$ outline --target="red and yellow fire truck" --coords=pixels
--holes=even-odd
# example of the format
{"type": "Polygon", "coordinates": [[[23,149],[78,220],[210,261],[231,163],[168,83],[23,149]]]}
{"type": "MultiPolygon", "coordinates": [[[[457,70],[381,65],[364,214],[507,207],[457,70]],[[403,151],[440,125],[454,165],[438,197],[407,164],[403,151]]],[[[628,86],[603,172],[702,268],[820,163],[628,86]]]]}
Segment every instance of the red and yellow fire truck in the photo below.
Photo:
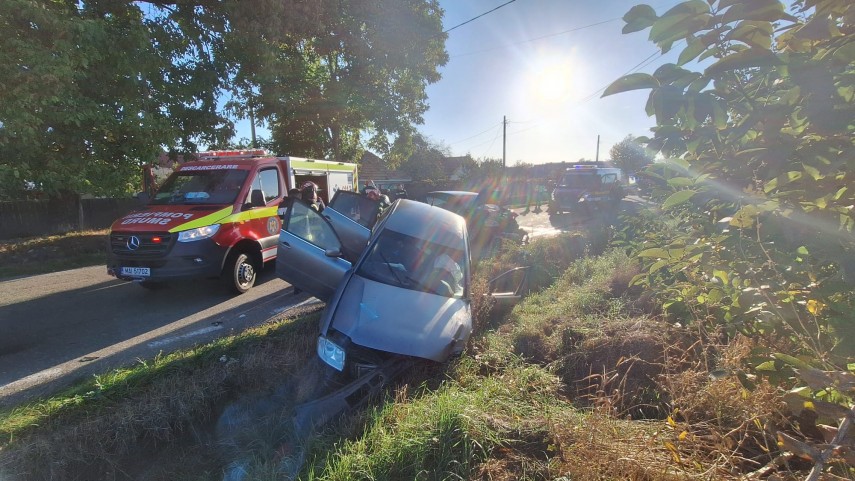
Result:
{"type": "Polygon", "coordinates": [[[357,164],[286,156],[272,156],[260,150],[202,152],[194,156],[200,160],[184,162],[159,186],[154,195],[140,194],[147,205],[113,222],[109,238],[107,274],[137,283],[147,288],[160,287],[164,282],[200,278],[221,277],[234,292],[244,293],[254,285],[258,273],[267,262],[275,259],[280,222],[277,212],[279,204],[291,189],[310,181],[318,185],[320,196],[328,202],[336,190],[353,190],[358,183],[357,164]]]}

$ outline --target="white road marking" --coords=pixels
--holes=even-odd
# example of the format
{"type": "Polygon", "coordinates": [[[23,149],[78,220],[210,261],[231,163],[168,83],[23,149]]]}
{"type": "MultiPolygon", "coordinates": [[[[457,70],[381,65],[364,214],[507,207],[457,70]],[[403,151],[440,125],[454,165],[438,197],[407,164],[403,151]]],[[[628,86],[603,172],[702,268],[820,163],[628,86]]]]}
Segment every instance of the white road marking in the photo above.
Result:
{"type": "Polygon", "coordinates": [[[159,340],[148,343],[148,347],[155,348],[170,344],[177,341],[186,339],[200,335],[223,329],[222,323],[218,325],[215,325],[189,332],[181,335],[159,340]]]}

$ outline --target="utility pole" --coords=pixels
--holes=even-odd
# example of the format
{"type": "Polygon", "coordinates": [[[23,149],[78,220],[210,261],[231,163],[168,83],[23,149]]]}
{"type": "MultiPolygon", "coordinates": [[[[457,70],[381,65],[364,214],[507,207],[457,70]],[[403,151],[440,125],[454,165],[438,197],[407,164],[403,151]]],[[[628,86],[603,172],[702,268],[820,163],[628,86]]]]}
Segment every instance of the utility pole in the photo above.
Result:
{"type": "Polygon", "coordinates": [[[257,148],[256,130],[255,121],[254,101],[251,95],[250,96],[248,104],[249,112],[249,118],[251,126],[251,148],[257,148]]]}
{"type": "Polygon", "coordinates": [[[506,133],[507,121],[506,116],[503,116],[503,156],[502,161],[503,171],[506,165],[506,133]]]}
{"type": "Polygon", "coordinates": [[[595,164],[598,168],[600,166],[599,161],[599,153],[600,139],[600,135],[598,135],[597,138],[596,156],[595,159],[595,164]]]}

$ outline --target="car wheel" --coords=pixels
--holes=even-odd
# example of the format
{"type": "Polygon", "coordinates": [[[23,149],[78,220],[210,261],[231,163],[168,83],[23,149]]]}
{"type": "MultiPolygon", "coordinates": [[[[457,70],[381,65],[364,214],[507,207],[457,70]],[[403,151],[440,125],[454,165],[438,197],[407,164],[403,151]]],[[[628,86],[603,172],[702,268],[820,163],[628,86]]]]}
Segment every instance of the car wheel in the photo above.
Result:
{"type": "Polygon", "coordinates": [[[252,288],[256,280],[257,274],[256,266],[251,258],[247,253],[241,252],[231,253],[224,269],[224,281],[230,289],[239,294],[243,294],[252,288]]]}

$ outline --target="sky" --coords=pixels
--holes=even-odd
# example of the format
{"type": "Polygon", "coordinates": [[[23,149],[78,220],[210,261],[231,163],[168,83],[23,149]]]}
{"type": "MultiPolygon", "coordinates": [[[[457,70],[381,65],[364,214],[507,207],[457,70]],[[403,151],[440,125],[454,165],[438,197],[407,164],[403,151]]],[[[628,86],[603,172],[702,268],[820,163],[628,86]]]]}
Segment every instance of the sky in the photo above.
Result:
{"type": "MultiPolygon", "coordinates": [[[[624,35],[622,17],[630,8],[645,0],[513,0],[439,0],[445,13],[443,23],[448,35],[446,46],[449,62],[440,68],[441,80],[427,87],[429,109],[417,129],[432,141],[447,148],[453,156],[470,155],[477,160],[503,158],[503,118],[507,119],[505,153],[506,165],[537,164],[585,159],[608,159],[611,147],[629,135],[636,137],[649,134],[655,121],[644,112],[649,90],[632,91],[600,99],[603,91],[610,83],[624,75],[636,72],[653,73],[662,63],[675,63],[681,49],[679,42],[664,56],[647,37],[649,30],[624,35]]],[[[681,0],[646,0],[661,15],[681,0]]],[[[249,137],[248,122],[240,122],[237,138],[249,137]]],[[[269,136],[268,130],[259,128],[259,135],[269,136]]]]}
{"type": "MultiPolygon", "coordinates": [[[[600,98],[605,87],[623,75],[634,72],[651,72],[664,63],[676,63],[681,45],[663,56],[647,37],[649,30],[623,35],[623,15],[641,0],[517,0],[449,32],[446,46],[450,61],[440,69],[442,80],[427,87],[429,109],[419,130],[433,141],[447,145],[453,155],[470,155],[477,160],[486,158],[501,159],[503,155],[503,116],[507,117],[506,165],[521,163],[536,164],[596,158],[599,135],[599,160],[608,159],[611,146],[628,136],[648,135],[655,121],[644,113],[649,89],[600,98]]],[[[445,14],[443,22],[446,30],[504,4],[508,0],[439,0],[445,14]]],[[[676,0],[647,0],[660,15],[680,1],[676,0]]]]}

